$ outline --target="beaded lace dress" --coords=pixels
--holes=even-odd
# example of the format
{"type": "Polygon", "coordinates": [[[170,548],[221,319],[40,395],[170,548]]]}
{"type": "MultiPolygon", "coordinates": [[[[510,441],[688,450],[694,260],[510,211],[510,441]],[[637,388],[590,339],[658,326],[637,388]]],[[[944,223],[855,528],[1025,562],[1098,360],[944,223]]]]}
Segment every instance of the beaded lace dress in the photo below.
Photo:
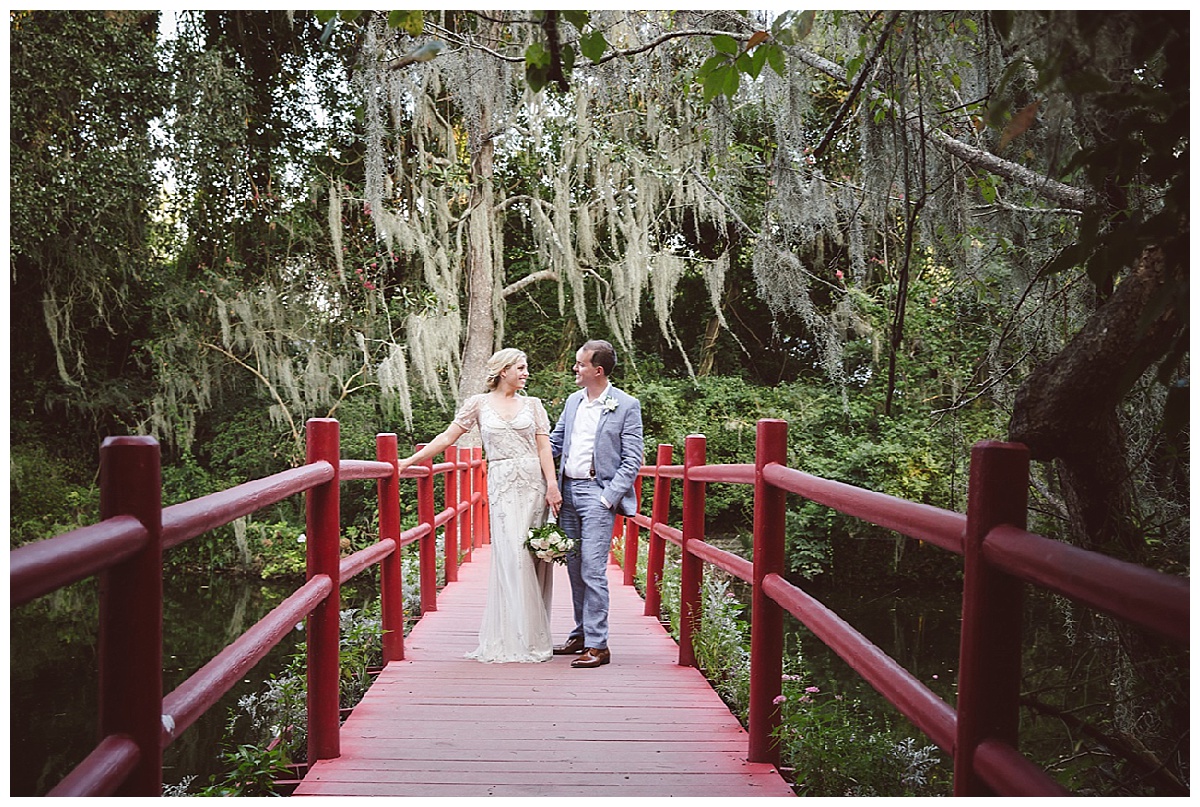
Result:
{"type": "Polygon", "coordinates": [[[523,405],[511,419],[506,419],[490,405],[487,393],[469,397],[453,420],[468,431],[478,424],[487,461],[487,487],[491,541],[491,565],[478,647],[465,657],[489,663],[546,661],[552,657],[552,642],[549,620],[553,581],[551,564],[536,560],[523,544],[530,529],[544,523],[546,487],[536,449],[536,434],[549,434],[551,424],[539,398],[522,396],[523,405]]]}

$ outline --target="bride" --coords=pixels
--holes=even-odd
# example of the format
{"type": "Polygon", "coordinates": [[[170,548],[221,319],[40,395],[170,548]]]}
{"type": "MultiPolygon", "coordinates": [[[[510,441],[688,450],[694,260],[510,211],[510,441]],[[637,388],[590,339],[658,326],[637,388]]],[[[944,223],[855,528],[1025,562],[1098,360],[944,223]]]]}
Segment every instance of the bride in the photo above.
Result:
{"type": "Polygon", "coordinates": [[[487,487],[491,540],[491,567],[478,647],[466,656],[484,662],[539,662],[549,660],[553,652],[549,623],[552,588],[552,564],[536,560],[523,544],[529,530],[543,523],[547,508],[557,514],[562,501],[549,443],[550,420],[539,398],[523,395],[529,372],[525,353],[509,347],[495,353],[487,363],[489,392],[469,397],[447,428],[424,448],[399,462],[400,470],[442,452],[477,424],[488,462],[487,487]]]}

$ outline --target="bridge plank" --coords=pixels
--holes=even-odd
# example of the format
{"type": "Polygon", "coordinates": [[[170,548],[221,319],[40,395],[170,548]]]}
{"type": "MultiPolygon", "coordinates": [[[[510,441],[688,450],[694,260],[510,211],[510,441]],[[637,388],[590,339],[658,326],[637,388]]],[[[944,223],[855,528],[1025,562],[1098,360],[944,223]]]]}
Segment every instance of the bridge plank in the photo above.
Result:
{"type": "MultiPolygon", "coordinates": [[[[771,765],[746,762],[747,734],[697,669],[678,666],[678,646],[656,619],[643,616],[644,603],[632,587],[622,586],[620,569],[610,566],[610,647],[614,662],[600,669],[571,669],[569,657],[556,657],[545,663],[484,665],[462,657],[475,646],[486,591],[489,548],[483,547],[459,571],[459,580],[440,592],[438,611],[424,615],[405,640],[406,660],[389,664],[342,727],[341,758],[316,762],[294,793],[298,796],[697,796],[791,796],[793,792],[771,765]]],[[[556,567],[552,627],[561,641],[571,626],[569,586],[563,567],[556,567]]]]}

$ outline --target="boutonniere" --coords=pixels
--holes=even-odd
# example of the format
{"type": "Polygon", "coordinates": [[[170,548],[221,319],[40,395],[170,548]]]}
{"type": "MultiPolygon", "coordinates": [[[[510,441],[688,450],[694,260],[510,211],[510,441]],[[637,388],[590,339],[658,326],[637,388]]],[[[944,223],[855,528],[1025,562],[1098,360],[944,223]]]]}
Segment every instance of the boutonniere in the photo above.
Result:
{"type": "Polygon", "coordinates": [[[613,396],[609,395],[602,399],[601,403],[604,412],[609,413],[614,411],[618,405],[618,401],[613,396]]]}

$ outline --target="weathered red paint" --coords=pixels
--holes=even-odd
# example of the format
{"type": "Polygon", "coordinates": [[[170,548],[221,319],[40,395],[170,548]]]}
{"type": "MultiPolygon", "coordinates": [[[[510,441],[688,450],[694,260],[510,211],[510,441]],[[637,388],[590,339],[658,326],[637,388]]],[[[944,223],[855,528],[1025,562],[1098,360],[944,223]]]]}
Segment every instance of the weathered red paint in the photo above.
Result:
{"type": "Polygon", "coordinates": [[[99,740],[115,735],[127,735],[138,746],[138,762],[113,795],[124,796],[160,795],[161,791],[162,748],[160,743],[162,686],[162,524],[160,452],[158,443],[148,436],[106,438],[101,449],[101,519],[125,515],[136,517],[148,532],[148,539],[137,553],[100,574],[99,597],[99,740]]]}
{"type": "Polygon", "coordinates": [[[117,563],[132,557],[144,547],[150,536],[141,522],[133,516],[116,516],[93,525],[89,525],[51,538],[22,546],[10,552],[10,607],[17,607],[73,583],[90,577],[117,563]]]}
{"type": "Polygon", "coordinates": [[[664,566],[665,550],[664,540],[657,530],[657,525],[666,523],[669,519],[670,491],[670,479],[659,472],[662,466],[669,465],[672,457],[673,446],[660,443],[657,450],[652,509],[648,539],[647,562],[645,593],[645,615],[661,618],[661,606],[660,583],[664,566]]]}
{"type": "Polygon", "coordinates": [[[476,548],[490,542],[486,520],[486,510],[485,506],[487,497],[485,467],[482,447],[474,447],[472,451],[473,469],[474,480],[472,486],[478,497],[477,502],[473,510],[475,524],[473,532],[473,541],[476,548]]]}
{"type": "Polygon", "coordinates": [[[444,578],[446,584],[458,581],[458,551],[459,547],[457,510],[458,496],[457,447],[452,445],[445,449],[444,456],[449,468],[445,474],[443,487],[444,493],[444,512],[449,513],[443,531],[444,578]]]}
{"type": "Polygon", "coordinates": [[[376,441],[376,459],[391,466],[391,472],[388,476],[379,478],[377,485],[380,533],[380,541],[393,543],[393,549],[381,563],[380,576],[381,619],[383,632],[382,647],[383,664],[404,659],[404,631],[403,580],[400,547],[400,519],[398,456],[398,439],[395,433],[377,434],[376,441]]]}
{"type": "Polygon", "coordinates": [[[961,796],[990,795],[991,791],[974,770],[974,750],[985,739],[996,739],[1016,747],[1018,731],[1023,583],[987,564],[981,549],[987,534],[1000,524],[1024,528],[1026,523],[1029,453],[1024,445],[986,441],[973,447],[968,494],[967,530],[964,551],[963,611],[959,671],[957,740],[954,755],[954,793],[961,796]]]}
{"type": "MultiPolygon", "coordinates": [[[[634,585],[638,554],[638,525],[634,518],[625,516],[622,520],[624,527],[624,561],[622,566],[623,572],[623,584],[629,586],[634,585]]],[[[640,511],[643,495],[643,479],[640,474],[636,479],[634,487],[637,506],[640,511]]]]}
{"type": "MultiPolygon", "coordinates": [[[[116,735],[103,738],[94,751],[58,784],[46,794],[51,797],[113,796],[136,768],[140,757],[138,746],[128,735],[116,735]]],[[[162,795],[157,792],[148,795],[162,795]]]]}
{"type": "Polygon", "coordinates": [[[330,594],[320,602],[308,617],[306,642],[308,681],[307,693],[308,729],[308,757],[310,761],[340,757],[339,718],[340,537],[339,424],[333,419],[315,418],[307,422],[307,463],[325,462],[334,468],[334,475],[330,481],[309,490],[306,494],[306,520],[307,580],[327,577],[331,585],[330,594]]]}
{"type": "MultiPolygon", "coordinates": [[[[433,527],[435,519],[434,488],[434,479],[432,469],[432,460],[427,460],[423,468],[425,474],[417,478],[417,495],[418,521],[422,524],[429,524],[431,529],[420,539],[419,550],[420,580],[420,597],[422,614],[437,611],[436,546],[436,531],[433,527]]],[[[417,450],[423,449],[424,444],[419,444],[417,450]]]]}
{"type": "Polygon", "coordinates": [[[705,535],[705,509],[706,489],[704,483],[692,480],[689,476],[691,471],[706,464],[706,438],[702,435],[690,435],[685,439],[683,497],[681,575],[680,583],[679,665],[697,667],[693,639],[693,630],[700,616],[703,564],[700,558],[689,552],[689,544],[703,542],[705,535]]]}
{"type": "Polygon", "coordinates": [[[786,465],[787,422],[780,420],[762,420],[758,422],[756,442],[753,563],[754,573],[751,608],[751,664],[748,712],[748,759],[753,762],[779,763],[779,747],[772,735],[780,723],[780,707],[775,701],[781,692],[783,637],[783,609],[764,591],[763,582],[768,575],[783,575],[786,571],[784,563],[786,492],[768,484],[763,479],[763,469],[772,463],[786,465]]]}

